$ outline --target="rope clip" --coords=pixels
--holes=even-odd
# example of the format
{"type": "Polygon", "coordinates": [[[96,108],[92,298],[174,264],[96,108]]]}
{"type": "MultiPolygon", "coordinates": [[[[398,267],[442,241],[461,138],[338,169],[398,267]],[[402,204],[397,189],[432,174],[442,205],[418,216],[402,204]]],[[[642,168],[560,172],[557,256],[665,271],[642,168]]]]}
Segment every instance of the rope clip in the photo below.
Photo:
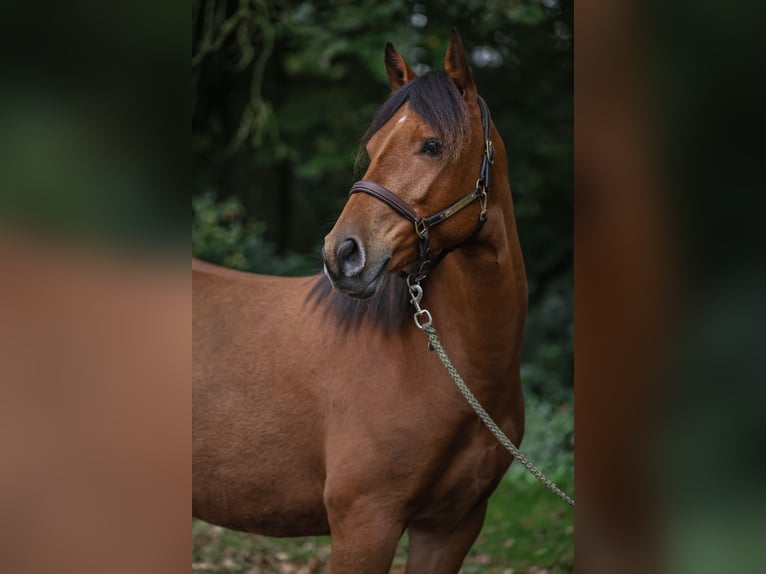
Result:
{"type": "MultiPolygon", "coordinates": [[[[427,327],[430,327],[432,323],[432,317],[430,313],[427,309],[422,309],[420,303],[423,296],[423,290],[418,281],[410,284],[410,278],[408,277],[407,282],[410,295],[410,301],[416,310],[413,316],[415,323],[419,329],[423,330],[427,327]]],[[[428,348],[432,350],[430,343],[428,348]]]]}

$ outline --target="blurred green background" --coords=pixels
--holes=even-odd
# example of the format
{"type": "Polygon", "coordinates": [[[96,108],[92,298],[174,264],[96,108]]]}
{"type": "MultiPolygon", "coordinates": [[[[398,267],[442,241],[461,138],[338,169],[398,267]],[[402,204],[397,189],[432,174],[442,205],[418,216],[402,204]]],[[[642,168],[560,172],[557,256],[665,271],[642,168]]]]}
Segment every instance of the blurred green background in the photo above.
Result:
{"type": "MultiPolygon", "coordinates": [[[[527,395],[528,429],[523,446],[533,461],[569,492],[573,487],[573,194],[573,73],[572,2],[555,0],[477,1],[290,1],[246,0],[223,2],[192,0],[192,255],[230,267],[271,274],[302,275],[320,271],[320,243],[345,204],[347,191],[360,174],[353,172],[358,140],[389,91],[383,64],[384,43],[391,41],[417,73],[442,67],[451,26],[458,27],[465,45],[479,92],[487,102],[508,151],[509,173],[529,282],[529,307],[521,374],[527,395]]],[[[572,512],[515,465],[493,498],[485,529],[465,566],[465,572],[569,572],[573,569],[572,512]]],[[[195,572],[322,572],[326,540],[283,542],[224,532],[197,521],[193,524],[195,572]]]]}

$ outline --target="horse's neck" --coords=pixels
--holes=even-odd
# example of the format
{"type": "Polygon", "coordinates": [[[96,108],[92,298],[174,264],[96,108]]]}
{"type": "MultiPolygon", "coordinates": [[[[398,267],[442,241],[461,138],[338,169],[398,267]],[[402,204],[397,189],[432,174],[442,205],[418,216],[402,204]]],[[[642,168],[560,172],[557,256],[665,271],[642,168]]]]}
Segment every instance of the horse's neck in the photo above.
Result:
{"type": "Polygon", "coordinates": [[[495,191],[499,197],[492,198],[497,202],[477,240],[449,254],[442,263],[440,270],[425,287],[432,303],[424,299],[426,305],[433,305],[434,325],[454,347],[458,347],[477,364],[496,365],[501,368],[509,368],[518,363],[527,304],[527,289],[522,256],[518,241],[508,183],[495,191]]]}

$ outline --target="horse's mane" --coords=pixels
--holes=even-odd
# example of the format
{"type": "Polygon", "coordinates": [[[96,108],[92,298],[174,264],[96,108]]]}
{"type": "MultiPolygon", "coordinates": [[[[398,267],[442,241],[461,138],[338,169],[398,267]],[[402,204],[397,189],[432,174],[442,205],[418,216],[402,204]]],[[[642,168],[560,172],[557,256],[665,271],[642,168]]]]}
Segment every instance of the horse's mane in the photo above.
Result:
{"type": "MultiPolygon", "coordinates": [[[[448,161],[456,160],[470,135],[468,112],[463,99],[458,89],[444,71],[430,71],[408,82],[391,94],[378,110],[372,122],[361,140],[357,161],[366,157],[366,146],[372,136],[386,123],[406,101],[415,113],[434,130],[441,141],[448,161]]],[[[357,300],[334,291],[329,280],[323,275],[319,275],[310,291],[307,300],[327,304],[327,310],[333,314],[343,328],[357,328],[365,317],[386,332],[398,330],[410,316],[408,292],[405,281],[397,276],[391,276],[380,293],[370,300],[357,300]]]]}
{"type": "Polygon", "coordinates": [[[365,300],[355,299],[335,291],[327,277],[320,273],[316,278],[314,283],[307,297],[307,301],[321,302],[327,304],[326,311],[334,316],[341,328],[346,329],[358,328],[365,317],[372,323],[380,328],[386,333],[392,333],[400,329],[406,320],[410,317],[408,293],[405,281],[400,277],[396,275],[388,277],[386,284],[381,291],[375,297],[365,300]]]}

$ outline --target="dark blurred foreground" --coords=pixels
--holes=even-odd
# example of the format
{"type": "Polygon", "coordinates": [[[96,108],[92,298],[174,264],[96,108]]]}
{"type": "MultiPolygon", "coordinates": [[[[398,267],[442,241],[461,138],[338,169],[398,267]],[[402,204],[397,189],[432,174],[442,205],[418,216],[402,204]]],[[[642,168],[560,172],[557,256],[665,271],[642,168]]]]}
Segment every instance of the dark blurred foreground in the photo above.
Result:
{"type": "Polygon", "coordinates": [[[3,3],[0,43],[0,362],[0,549],[4,571],[17,573],[154,572],[188,571],[191,401],[190,392],[191,300],[188,276],[188,86],[189,8],[175,3],[42,3],[3,3]]]}
{"type": "Polygon", "coordinates": [[[0,415],[2,463],[0,478],[0,529],[5,567],[10,572],[171,572],[174,557],[188,556],[189,445],[191,416],[190,377],[190,293],[186,270],[180,271],[169,261],[136,261],[113,255],[88,253],[89,249],[68,250],[58,243],[29,236],[0,234],[0,255],[4,271],[0,291],[0,415]]]}
{"type": "Polygon", "coordinates": [[[577,9],[575,182],[576,204],[575,253],[577,489],[576,544],[578,570],[585,572],[646,572],[703,573],[762,570],[765,558],[762,542],[766,537],[763,446],[766,433],[762,411],[766,396],[762,327],[765,313],[762,157],[764,85],[757,54],[764,53],[760,24],[765,14],[752,3],[675,2],[671,3],[592,2],[577,9]]]}

